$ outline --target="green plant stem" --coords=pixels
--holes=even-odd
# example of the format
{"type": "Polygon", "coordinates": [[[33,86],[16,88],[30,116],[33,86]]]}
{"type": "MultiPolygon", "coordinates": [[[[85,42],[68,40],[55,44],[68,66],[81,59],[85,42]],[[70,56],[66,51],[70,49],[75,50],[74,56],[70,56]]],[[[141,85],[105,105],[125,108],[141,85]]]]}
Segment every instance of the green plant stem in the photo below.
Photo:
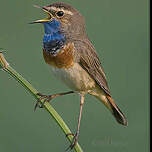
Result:
{"type": "MultiPolygon", "coordinates": [[[[28,92],[34,96],[37,101],[39,98],[40,97],[36,94],[39,93],[31,84],[18,73],[10,66],[4,57],[1,51],[0,53],[0,68],[1,68],[9,74],[16,80],[27,90],[28,90],[28,92]]],[[[45,102],[44,105],[44,107],[54,119],[60,127],[64,133],[66,135],[71,133],[71,131],[70,130],[61,117],[55,110],[48,102],[45,102]]],[[[77,143],[74,148],[76,152],[83,152],[83,151],[78,143],[77,143]]],[[[66,137],[68,138],[71,143],[73,138],[73,137],[74,136],[70,135],[66,137]]],[[[44,100],[40,100],[40,101],[42,104],[44,100]]]]}

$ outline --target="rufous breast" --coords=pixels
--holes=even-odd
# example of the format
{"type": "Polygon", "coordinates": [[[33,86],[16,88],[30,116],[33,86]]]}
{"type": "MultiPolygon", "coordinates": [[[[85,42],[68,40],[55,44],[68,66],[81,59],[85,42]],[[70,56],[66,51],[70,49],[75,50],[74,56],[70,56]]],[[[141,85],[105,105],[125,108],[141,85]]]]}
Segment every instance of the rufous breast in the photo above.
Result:
{"type": "Polygon", "coordinates": [[[66,44],[62,49],[61,47],[61,51],[60,49],[57,54],[53,55],[49,52],[43,49],[43,56],[45,60],[46,63],[52,66],[59,68],[65,68],[67,69],[73,66],[74,64],[74,55],[73,57],[74,51],[74,45],[73,43],[70,43],[66,44]]]}

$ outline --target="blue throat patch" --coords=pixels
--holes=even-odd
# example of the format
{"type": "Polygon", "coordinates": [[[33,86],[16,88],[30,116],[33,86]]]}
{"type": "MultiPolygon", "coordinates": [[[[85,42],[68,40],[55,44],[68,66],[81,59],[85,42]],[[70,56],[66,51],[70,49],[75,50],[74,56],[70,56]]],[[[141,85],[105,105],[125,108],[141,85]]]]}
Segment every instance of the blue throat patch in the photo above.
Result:
{"type": "Polygon", "coordinates": [[[54,18],[51,22],[45,22],[43,23],[44,27],[45,35],[44,33],[43,41],[43,45],[44,49],[54,55],[55,54],[59,51],[58,50],[62,48],[63,47],[66,40],[65,36],[61,33],[60,26],[60,22],[55,20],[54,18]]]}

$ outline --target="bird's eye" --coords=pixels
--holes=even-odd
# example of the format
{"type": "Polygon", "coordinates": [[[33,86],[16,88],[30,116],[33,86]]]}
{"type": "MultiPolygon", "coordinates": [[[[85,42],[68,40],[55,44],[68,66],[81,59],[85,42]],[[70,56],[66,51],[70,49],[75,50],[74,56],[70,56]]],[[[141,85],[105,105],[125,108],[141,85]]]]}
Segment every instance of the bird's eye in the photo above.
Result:
{"type": "Polygon", "coordinates": [[[64,12],[63,11],[59,11],[56,13],[58,17],[62,17],[64,14],[64,12]]]}

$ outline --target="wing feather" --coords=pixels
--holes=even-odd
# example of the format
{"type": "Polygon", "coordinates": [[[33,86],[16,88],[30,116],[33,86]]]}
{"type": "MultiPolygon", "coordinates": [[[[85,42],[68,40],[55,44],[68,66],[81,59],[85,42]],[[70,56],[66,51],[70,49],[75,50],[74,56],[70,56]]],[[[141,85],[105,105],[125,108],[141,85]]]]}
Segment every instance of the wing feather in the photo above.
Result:
{"type": "Polygon", "coordinates": [[[85,69],[89,74],[104,91],[104,92],[110,96],[110,93],[106,78],[105,74],[101,65],[101,63],[98,57],[94,47],[88,39],[84,39],[86,40],[76,40],[74,41],[75,49],[76,49],[75,51],[77,58],[77,60],[83,69],[85,69]]]}

